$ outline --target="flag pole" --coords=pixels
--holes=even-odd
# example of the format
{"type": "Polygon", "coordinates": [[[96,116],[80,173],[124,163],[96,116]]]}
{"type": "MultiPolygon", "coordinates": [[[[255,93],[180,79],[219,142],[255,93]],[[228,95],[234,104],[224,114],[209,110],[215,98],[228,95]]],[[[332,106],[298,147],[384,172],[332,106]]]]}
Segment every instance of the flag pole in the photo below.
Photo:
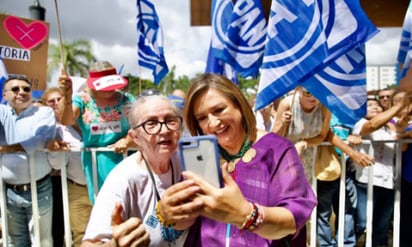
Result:
{"type": "MultiPolygon", "coordinates": [[[[62,175],[64,175],[64,180],[62,176],[61,178],[62,182],[62,187],[63,195],[63,211],[65,239],[65,243],[69,246],[71,246],[72,242],[72,237],[71,233],[70,220],[69,203],[67,195],[67,180],[66,182],[67,175],[66,168],[62,163],[62,171],[63,171],[62,175]]],[[[55,10],[57,22],[57,27],[59,39],[59,48],[62,66],[65,72],[65,65],[63,47],[63,43],[62,38],[60,21],[57,0],[54,1],[55,5],[55,10]]]]}
{"type": "Polygon", "coordinates": [[[57,0],[55,0],[55,8],[57,23],[57,27],[59,39],[59,46],[61,61],[63,68],[64,70],[65,68],[64,54],[63,49],[63,43],[62,39],[61,28],[59,14],[57,3],[57,0]]]}
{"type": "Polygon", "coordinates": [[[141,72],[142,74],[141,67],[140,65],[139,68],[139,92],[138,90],[140,96],[142,92],[142,81],[141,74],[142,76],[141,72]]]}

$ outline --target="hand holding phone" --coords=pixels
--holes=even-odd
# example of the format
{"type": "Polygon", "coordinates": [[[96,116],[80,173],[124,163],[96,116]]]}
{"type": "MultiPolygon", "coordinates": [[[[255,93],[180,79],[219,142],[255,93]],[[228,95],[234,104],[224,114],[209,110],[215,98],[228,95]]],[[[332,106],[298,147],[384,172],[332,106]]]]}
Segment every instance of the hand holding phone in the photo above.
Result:
{"type": "Polygon", "coordinates": [[[213,135],[207,135],[203,136],[183,137],[179,140],[179,150],[181,161],[182,166],[182,170],[187,170],[195,173],[200,176],[204,179],[209,183],[219,188],[223,187],[223,181],[221,171],[219,155],[217,143],[217,138],[213,135]]]}

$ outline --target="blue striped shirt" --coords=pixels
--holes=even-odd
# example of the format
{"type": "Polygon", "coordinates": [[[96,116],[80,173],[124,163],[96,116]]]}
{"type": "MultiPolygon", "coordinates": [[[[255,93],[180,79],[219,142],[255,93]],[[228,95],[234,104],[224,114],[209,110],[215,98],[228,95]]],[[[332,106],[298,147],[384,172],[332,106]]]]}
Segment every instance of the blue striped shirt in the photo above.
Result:
{"type": "Polygon", "coordinates": [[[30,183],[29,155],[34,155],[35,168],[35,176],[37,180],[43,177],[49,173],[51,169],[47,159],[47,153],[35,150],[44,150],[47,141],[55,137],[56,120],[53,110],[49,107],[42,107],[30,106],[18,115],[15,113],[14,109],[7,105],[0,105],[0,146],[6,146],[15,144],[19,144],[24,148],[25,152],[11,153],[0,153],[0,160],[2,167],[2,174],[4,182],[11,184],[23,184],[30,183]]]}

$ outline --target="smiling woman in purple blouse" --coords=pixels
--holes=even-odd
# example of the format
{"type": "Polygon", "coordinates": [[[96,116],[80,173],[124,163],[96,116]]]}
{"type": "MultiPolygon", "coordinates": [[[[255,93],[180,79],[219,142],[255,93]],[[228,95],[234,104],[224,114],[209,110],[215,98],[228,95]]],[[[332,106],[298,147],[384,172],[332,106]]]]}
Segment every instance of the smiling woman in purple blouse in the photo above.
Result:
{"type": "Polygon", "coordinates": [[[315,196],[305,176],[303,166],[294,146],[290,141],[273,133],[269,133],[256,129],[256,120],[248,102],[236,85],[224,77],[212,74],[204,74],[193,80],[187,95],[184,115],[187,127],[192,135],[217,135],[224,183],[224,188],[216,188],[191,172],[182,172],[185,180],[169,188],[164,194],[157,210],[160,221],[177,229],[192,228],[185,245],[189,246],[306,246],[306,233],[305,226],[317,201],[315,196]]]}

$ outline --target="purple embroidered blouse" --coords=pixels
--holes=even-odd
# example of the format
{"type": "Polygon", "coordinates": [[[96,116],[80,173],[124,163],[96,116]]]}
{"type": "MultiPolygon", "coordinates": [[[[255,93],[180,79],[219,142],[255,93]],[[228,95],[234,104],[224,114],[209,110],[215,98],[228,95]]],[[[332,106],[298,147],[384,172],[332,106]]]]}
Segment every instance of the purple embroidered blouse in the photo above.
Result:
{"type": "MultiPolygon", "coordinates": [[[[300,159],[293,144],[288,140],[273,133],[269,133],[253,144],[253,147],[257,153],[255,158],[251,162],[247,163],[239,161],[236,166],[236,181],[243,194],[248,201],[271,207],[278,206],[286,208],[294,215],[296,224],[297,232],[294,236],[289,236],[280,240],[268,240],[263,238],[252,232],[241,231],[235,226],[230,226],[230,246],[257,246],[261,247],[268,246],[276,247],[283,246],[306,246],[306,230],[305,225],[310,216],[313,209],[318,202],[313,191],[305,176],[304,169],[300,159]]],[[[201,216],[192,227],[185,246],[225,246],[226,238],[227,224],[222,222],[215,221],[201,216]]]]}

